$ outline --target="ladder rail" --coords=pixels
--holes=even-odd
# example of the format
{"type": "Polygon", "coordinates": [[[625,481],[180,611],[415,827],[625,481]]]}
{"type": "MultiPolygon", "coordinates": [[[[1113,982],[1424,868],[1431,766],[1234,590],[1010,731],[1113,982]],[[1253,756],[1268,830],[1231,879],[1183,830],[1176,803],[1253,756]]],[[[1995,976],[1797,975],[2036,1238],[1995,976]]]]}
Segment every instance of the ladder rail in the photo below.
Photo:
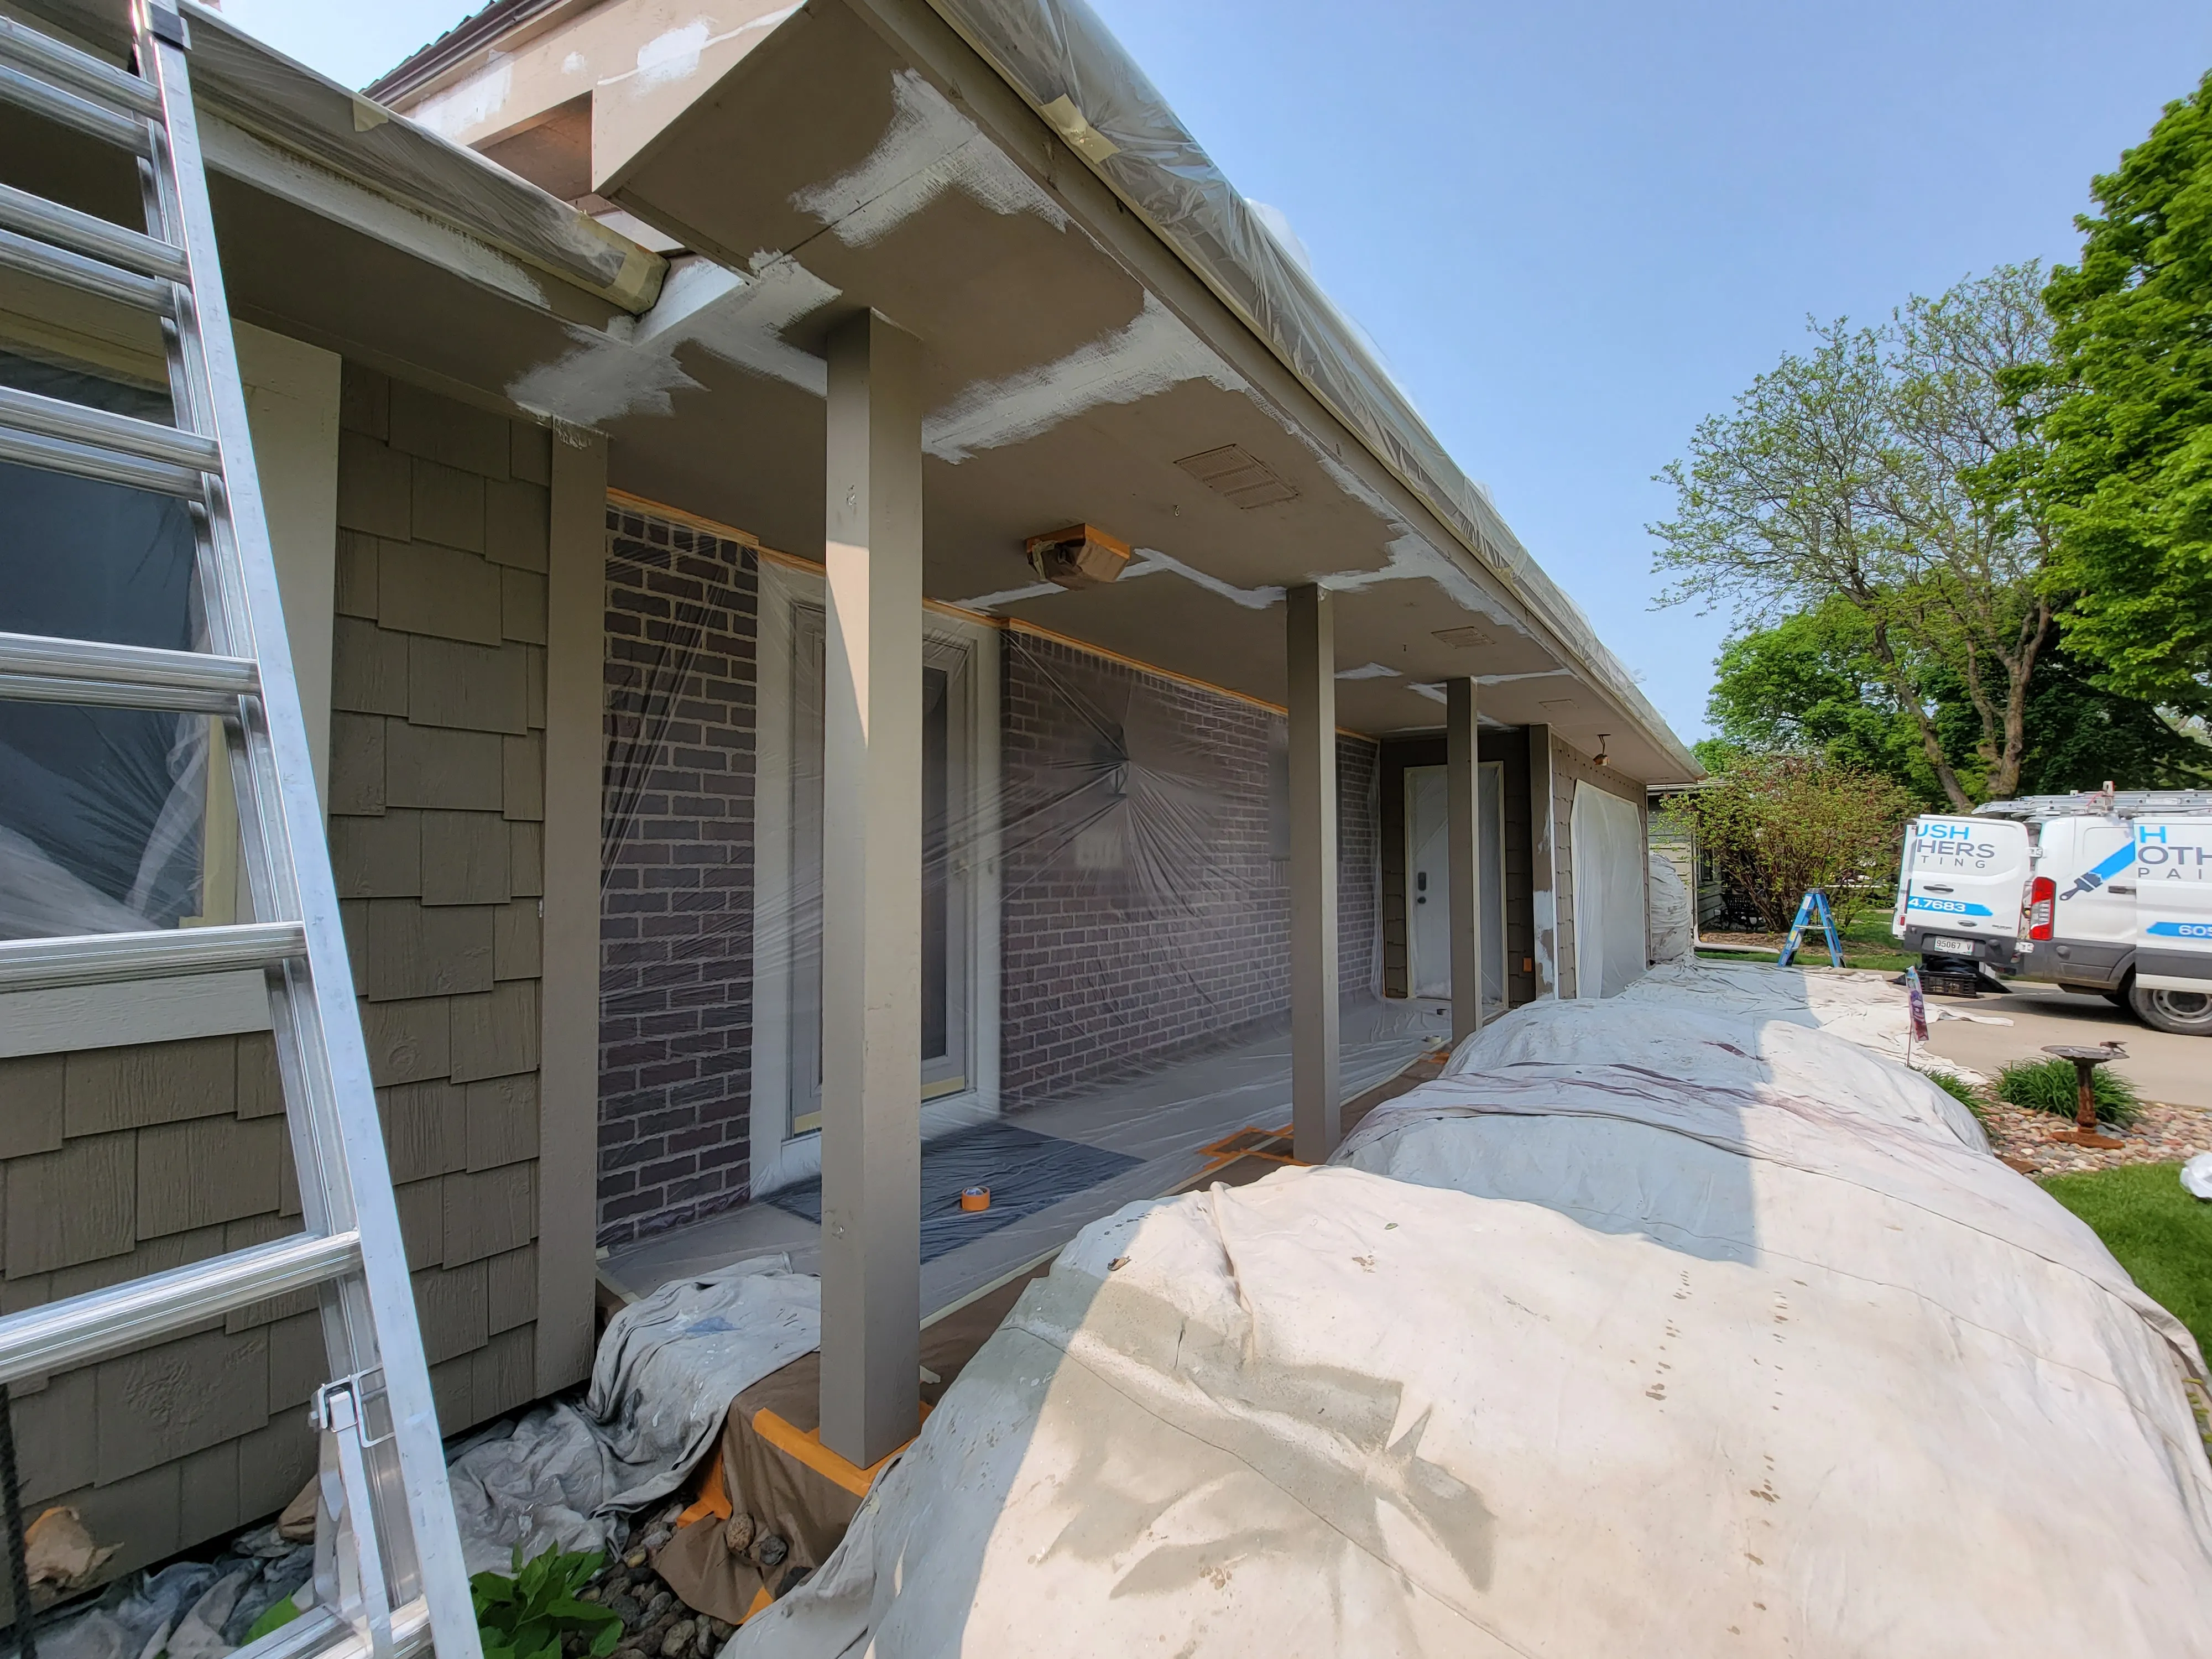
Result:
{"type": "Polygon", "coordinates": [[[362,1272],[325,1286],[323,1321],[336,1374],[378,1372],[391,1418],[390,1453],[373,1474],[385,1576],[401,1601],[422,1596],[446,1659],[482,1659],[437,1421],[352,980],[276,582],[192,102],[183,20],[161,0],[140,0],[139,66],[159,99],[163,118],[149,129],[167,161],[150,168],[160,215],[148,223],[184,250],[192,283],[174,328],[176,380],[196,380],[176,402],[179,417],[216,441],[223,471],[209,477],[206,528],[222,588],[210,596],[211,644],[218,653],[252,657],[261,666],[260,696],[241,701],[240,743],[232,746],[247,883],[258,915],[301,917],[307,950],[270,975],[272,1020],[295,1149],[303,1211],[311,1231],[357,1235],[362,1272]],[[382,1194],[382,1202],[355,1203],[354,1194],[382,1194]]]}
{"type": "Polygon", "coordinates": [[[0,17],[0,61],[60,85],[88,100],[103,101],[116,112],[131,117],[158,118],[161,112],[158,95],[143,78],[7,18],[0,17]]]}
{"type": "Polygon", "coordinates": [[[0,183],[0,226],[139,275],[183,283],[190,273],[181,250],[152,237],[0,183]]]}
{"type": "Polygon", "coordinates": [[[0,227],[0,265],[28,276],[67,285],[88,295],[161,315],[167,314],[173,301],[172,284],[72,251],[53,247],[10,229],[0,227]]]}
{"type": "Polygon", "coordinates": [[[60,472],[190,501],[199,499],[204,488],[202,475],[193,467],[130,455],[69,440],[0,427],[0,460],[37,469],[60,472]]]}
{"type": "Polygon", "coordinates": [[[127,982],[152,978],[276,968],[307,952],[307,930],[296,921],[21,939],[0,943],[0,992],[127,982]]]}

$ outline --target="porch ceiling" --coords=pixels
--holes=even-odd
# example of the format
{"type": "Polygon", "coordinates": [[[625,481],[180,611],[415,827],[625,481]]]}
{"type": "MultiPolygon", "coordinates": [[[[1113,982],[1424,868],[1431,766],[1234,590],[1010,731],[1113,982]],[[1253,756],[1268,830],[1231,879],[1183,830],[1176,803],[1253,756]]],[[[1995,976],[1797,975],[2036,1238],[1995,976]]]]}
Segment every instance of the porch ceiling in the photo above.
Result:
{"type": "Polygon", "coordinates": [[[1318,578],[1337,591],[1340,671],[1339,720],[1374,734],[1440,726],[1442,697],[1415,688],[1458,673],[1484,676],[1483,713],[1506,725],[1547,721],[1585,750],[1605,732],[1624,773],[1650,780],[1682,773],[1668,740],[1611,702],[1552,635],[1298,386],[1249,331],[1127,214],[1025,105],[1004,144],[1006,116],[982,110],[977,90],[924,75],[844,0],[817,0],[776,27],[599,188],[641,218],[751,280],[736,283],[703,261],[678,275],[629,337],[585,336],[509,387],[517,401],[610,433],[615,482],[638,493],[748,527],[775,545],[811,552],[823,539],[823,337],[835,319],[870,306],[920,337],[927,353],[926,589],[932,598],[976,605],[1274,702],[1286,695],[1281,586],[1318,578]],[[1140,550],[1121,582],[1085,592],[1042,591],[1022,554],[1025,537],[1080,520],[1097,525],[1140,550]],[[1296,495],[1242,507],[1176,463],[1234,444],[1296,495]]]}

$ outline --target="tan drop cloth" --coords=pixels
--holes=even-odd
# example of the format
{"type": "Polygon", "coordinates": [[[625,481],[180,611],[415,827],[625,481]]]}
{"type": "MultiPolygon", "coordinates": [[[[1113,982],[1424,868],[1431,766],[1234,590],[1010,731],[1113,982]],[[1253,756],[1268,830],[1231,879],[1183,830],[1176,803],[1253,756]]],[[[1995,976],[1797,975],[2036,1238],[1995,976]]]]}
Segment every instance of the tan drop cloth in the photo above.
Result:
{"type": "MultiPolygon", "coordinates": [[[[654,1557],[654,1568],[680,1599],[693,1609],[738,1624],[821,1565],[842,1539],[869,1485],[888,1463],[859,1470],[819,1445],[819,1351],[799,1358],[740,1393],[729,1407],[715,1453],[699,1478],[702,1501],[686,1513],[709,1510],[681,1528],[654,1557]],[[790,1547],[786,1558],[766,1571],[728,1548],[725,1515],[713,1512],[717,1489],[730,1508],[751,1516],[757,1533],[774,1533],[790,1547]]],[[[927,1411],[1004,1320],[1028,1284],[1048,1271],[1042,1265],[937,1321],[921,1332],[921,1364],[937,1382],[921,1381],[921,1393],[927,1411]]]]}

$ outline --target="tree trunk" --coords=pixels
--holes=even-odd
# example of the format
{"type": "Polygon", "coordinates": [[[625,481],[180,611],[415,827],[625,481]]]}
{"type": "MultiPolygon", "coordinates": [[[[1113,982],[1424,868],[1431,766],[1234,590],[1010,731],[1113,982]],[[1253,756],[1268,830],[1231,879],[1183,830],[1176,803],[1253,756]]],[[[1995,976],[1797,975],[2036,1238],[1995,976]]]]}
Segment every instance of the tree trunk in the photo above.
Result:
{"type": "Polygon", "coordinates": [[[2022,623],[2020,649],[2003,659],[2008,677],[2007,696],[2002,717],[2002,747],[1990,779],[1991,799],[2009,799],[2017,792],[2025,755],[2025,705],[2039,653],[2051,625],[2049,602],[2041,600],[2022,623]]]}
{"type": "Polygon", "coordinates": [[[1873,628],[1873,643],[1877,658],[1883,665],[1901,704],[1910,710],[1932,769],[1953,807],[1961,814],[1971,812],[1974,804],[1960,782],[1943,750],[1942,743],[1927,715],[1917,685],[1912,684],[1888,641],[1887,623],[1875,619],[1873,628]]]}

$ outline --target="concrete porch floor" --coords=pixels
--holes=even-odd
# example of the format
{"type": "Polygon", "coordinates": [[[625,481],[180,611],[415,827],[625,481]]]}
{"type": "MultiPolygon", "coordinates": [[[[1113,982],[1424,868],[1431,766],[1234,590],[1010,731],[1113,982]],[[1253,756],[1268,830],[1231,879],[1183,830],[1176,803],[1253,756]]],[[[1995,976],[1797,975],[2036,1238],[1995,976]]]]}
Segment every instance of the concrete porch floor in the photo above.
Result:
{"type": "MultiPolygon", "coordinates": [[[[1199,1149],[1246,1124],[1279,1127],[1291,1117],[1291,1040],[1286,1025],[1144,1075],[1094,1087],[1012,1115],[1005,1121],[1034,1132],[1097,1146],[1139,1160],[1116,1175],[927,1262],[921,1268],[921,1312],[926,1321],[1064,1243],[1086,1224],[1133,1200],[1160,1196],[1199,1173],[1208,1162],[1199,1149]]],[[[819,1225],[762,1200],[609,1253],[599,1261],[600,1279],[625,1297],[647,1296],[665,1284],[769,1251],[787,1251],[794,1272],[818,1272],[819,1225]]],[[[1389,1000],[1362,995],[1340,1006],[1342,1094],[1347,1103],[1449,1037],[1449,1006],[1432,1000],[1389,1000]]]]}

